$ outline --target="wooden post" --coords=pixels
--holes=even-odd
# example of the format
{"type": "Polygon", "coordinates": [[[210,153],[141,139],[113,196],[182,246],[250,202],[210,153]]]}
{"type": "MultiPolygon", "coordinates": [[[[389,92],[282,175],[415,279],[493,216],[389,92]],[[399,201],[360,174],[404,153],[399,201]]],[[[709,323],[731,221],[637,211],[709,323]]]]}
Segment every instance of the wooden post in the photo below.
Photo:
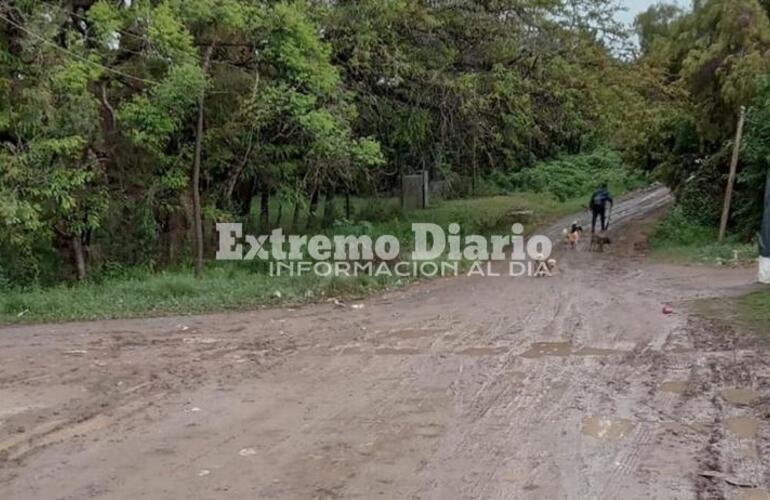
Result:
{"type": "Polygon", "coordinates": [[[730,210],[732,197],[739,158],[746,112],[746,107],[742,106],[740,112],[733,153],[727,187],[725,195],[724,205],[721,220],[719,234],[719,240],[720,244],[724,240],[726,233],[730,210]]]}

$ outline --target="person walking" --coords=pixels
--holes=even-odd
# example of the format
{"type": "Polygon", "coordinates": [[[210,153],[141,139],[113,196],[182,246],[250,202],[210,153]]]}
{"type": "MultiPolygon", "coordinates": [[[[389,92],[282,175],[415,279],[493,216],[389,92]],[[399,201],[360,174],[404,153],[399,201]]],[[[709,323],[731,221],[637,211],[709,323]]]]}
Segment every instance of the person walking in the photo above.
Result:
{"type": "Polygon", "coordinates": [[[609,191],[606,183],[602,183],[592,196],[589,205],[589,207],[592,213],[592,234],[595,234],[597,221],[600,218],[602,232],[606,231],[608,227],[607,214],[607,203],[612,207],[615,205],[613,199],[609,191]]]}

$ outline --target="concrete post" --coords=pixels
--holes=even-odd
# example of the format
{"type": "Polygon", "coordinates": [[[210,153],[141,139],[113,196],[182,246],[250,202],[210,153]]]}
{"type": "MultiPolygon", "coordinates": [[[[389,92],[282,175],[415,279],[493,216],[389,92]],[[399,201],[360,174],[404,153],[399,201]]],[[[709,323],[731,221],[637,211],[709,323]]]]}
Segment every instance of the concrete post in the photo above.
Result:
{"type": "Polygon", "coordinates": [[[764,207],[764,213],[761,231],[759,241],[760,248],[759,265],[759,282],[765,284],[770,284],[770,170],[768,168],[765,192],[764,207]]]}

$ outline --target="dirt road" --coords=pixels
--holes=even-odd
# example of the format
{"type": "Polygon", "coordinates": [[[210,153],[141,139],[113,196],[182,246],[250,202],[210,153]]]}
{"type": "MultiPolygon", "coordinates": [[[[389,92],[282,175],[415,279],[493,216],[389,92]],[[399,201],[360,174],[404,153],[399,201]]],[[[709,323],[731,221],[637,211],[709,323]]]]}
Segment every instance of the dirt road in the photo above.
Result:
{"type": "MultiPolygon", "coordinates": [[[[666,192],[655,190],[621,204],[614,216],[619,225],[612,250],[603,255],[566,251],[554,278],[462,278],[438,280],[341,307],[333,304],[232,314],[23,327],[0,329],[0,499],[250,499],[254,498],[611,499],[766,498],[770,483],[770,356],[755,341],[689,312],[691,299],[732,295],[749,289],[754,271],[689,268],[651,264],[644,259],[645,223],[641,221],[668,201],[666,192]],[[672,303],[675,314],[661,314],[663,303],[672,303]]],[[[566,220],[549,229],[557,235],[566,220]]]]}

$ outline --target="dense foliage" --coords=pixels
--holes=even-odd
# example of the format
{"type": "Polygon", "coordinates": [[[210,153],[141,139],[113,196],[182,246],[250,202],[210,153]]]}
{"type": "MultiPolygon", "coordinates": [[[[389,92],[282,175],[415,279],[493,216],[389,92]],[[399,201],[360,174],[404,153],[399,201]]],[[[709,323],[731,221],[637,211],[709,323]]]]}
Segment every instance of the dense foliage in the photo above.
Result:
{"type": "Polygon", "coordinates": [[[600,176],[625,187],[634,181],[622,172],[620,157],[671,182],[699,216],[712,217],[723,185],[725,162],[738,105],[752,103],[749,153],[739,181],[738,213],[750,228],[756,213],[756,182],[765,167],[767,93],[756,76],[767,73],[768,5],[757,0],[701,1],[692,13],[661,5],[638,19],[641,54],[631,54],[625,32],[613,21],[616,8],[613,0],[362,0],[358,1],[158,0],[18,0],[0,3],[0,282],[6,284],[46,284],[90,276],[113,267],[145,266],[154,269],[187,260],[214,248],[214,220],[244,219],[264,230],[282,220],[297,230],[332,224],[341,217],[340,197],[391,194],[404,174],[427,169],[433,179],[447,178],[472,191],[491,184],[502,190],[549,191],[562,198],[588,190],[600,176]]]}
{"type": "Polygon", "coordinates": [[[636,19],[636,27],[641,40],[641,63],[657,69],[662,83],[680,96],[656,126],[648,130],[639,145],[661,178],[676,189],[679,202],[678,219],[707,228],[716,226],[719,219],[740,108],[748,106],[748,116],[730,228],[745,240],[751,239],[759,228],[766,172],[770,164],[770,87],[766,79],[770,69],[770,3],[763,0],[698,0],[691,11],[684,11],[672,5],[658,4],[636,19]]]}

